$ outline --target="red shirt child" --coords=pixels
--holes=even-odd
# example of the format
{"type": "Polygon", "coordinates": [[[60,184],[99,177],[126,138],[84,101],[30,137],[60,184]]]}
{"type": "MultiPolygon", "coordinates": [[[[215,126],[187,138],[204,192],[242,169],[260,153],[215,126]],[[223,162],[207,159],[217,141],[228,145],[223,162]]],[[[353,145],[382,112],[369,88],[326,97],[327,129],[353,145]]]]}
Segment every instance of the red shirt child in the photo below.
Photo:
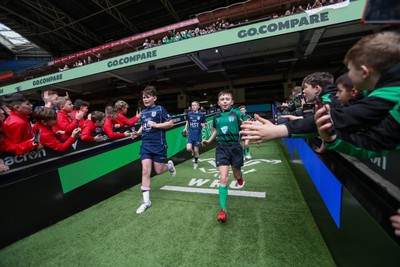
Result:
{"type": "Polygon", "coordinates": [[[117,120],[117,110],[115,107],[109,106],[107,107],[106,108],[106,120],[104,124],[103,129],[104,133],[108,136],[109,139],[118,139],[126,137],[131,136],[131,132],[127,131],[123,133],[116,133],[114,132],[114,128],[119,128],[119,123],[117,120]],[[114,126],[118,125],[118,127],[114,126]]]}
{"type": "MultiPolygon", "coordinates": [[[[5,105],[10,108],[11,112],[10,116],[6,120],[2,126],[2,129],[5,131],[3,141],[1,145],[2,146],[1,150],[15,155],[20,155],[26,153],[35,149],[37,145],[33,143],[33,135],[31,129],[30,124],[28,120],[29,116],[32,112],[32,104],[23,95],[18,93],[13,94],[5,97],[3,99],[5,105]]],[[[3,116],[1,122],[4,118],[3,116]]]]}
{"type": "Polygon", "coordinates": [[[127,111],[129,107],[129,106],[125,101],[121,100],[120,100],[115,103],[115,107],[117,108],[118,112],[117,120],[120,125],[120,127],[123,127],[127,125],[129,126],[133,126],[139,119],[141,115],[140,111],[136,113],[136,116],[129,118],[126,117],[127,111]]]}
{"type": "Polygon", "coordinates": [[[102,135],[100,134],[93,136],[94,133],[96,133],[96,129],[100,128],[104,125],[105,121],[105,114],[99,111],[95,111],[91,114],[90,119],[86,120],[85,125],[85,126],[82,131],[81,140],[84,141],[88,142],[99,141],[103,141],[104,139],[102,135]]]}
{"type": "Polygon", "coordinates": [[[35,132],[39,130],[40,132],[40,143],[46,147],[50,148],[54,150],[62,152],[65,151],[72,146],[79,137],[81,130],[79,127],[75,128],[65,142],[61,142],[58,138],[58,136],[54,133],[52,129],[57,123],[57,115],[55,111],[51,108],[44,108],[37,109],[34,113],[34,117],[37,121],[34,126],[33,129],[35,132]]]}
{"type": "Polygon", "coordinates": [[[60,140],[67,140],[71,136],[72,132],[75,128],[79,127],[80,123],[84,115],[82,111],[78,111],[72,120],[68,114],[73,111],[73,105],[70,99],[66,97],[57,97],[56,104],[58,108],[57,117],[57,123],[53,127],[53,132],[60,134],[60,140]]]}

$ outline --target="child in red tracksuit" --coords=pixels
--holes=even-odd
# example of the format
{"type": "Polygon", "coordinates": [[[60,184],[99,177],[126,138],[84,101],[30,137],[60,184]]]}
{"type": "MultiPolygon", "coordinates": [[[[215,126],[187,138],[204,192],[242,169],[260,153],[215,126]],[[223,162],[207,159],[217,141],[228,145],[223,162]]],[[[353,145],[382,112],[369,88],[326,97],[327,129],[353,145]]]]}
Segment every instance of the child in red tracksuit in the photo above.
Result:
{"type": "Polygon", "coordinates": [[[62,152],[65,151],[72,146],[73,143],[78,139],[81,132],[81,129],[77,127],[73,130],[71,134],[65,142],[61,142],[58,138],[58,136],[54,133],[52,129],[57,123],[57,115],[53,108],[47,108],[43,107],[35,111],[33,115],[36,120],[36,122],[33,128],[34,132],[40,131],[40,144],[51,149],[62,152]]]}
{"type": "Polygon", "coordinates": [[[60,134],[60,140],[67,140],[71,136],[72,132],[75,128],[79,127],[80,123],[80,120],[82,120],[84,115],[83,111],[78,111],[72,120],[69,115],[73,110],[73,105],[70,99],[66,97],[57,97],[56,104],[58,109],[57,116],[57,123],[53,127],[53,131],[58,134],[60,134]]]}
{"type": "Polygon", "coordinates": [[[81,140],[87,142],[91,142],[95,141],[100,142],[98,141],[103,141],[104,139],[102,135],[97,132],[99,132],[98,130],[102,131],[102,129],[101,129],[105,122],[105,115],[103,112],[97,111],[93,111],[95,112],[91,113],[90,119],[86,120],[85,125],[85,126],[82,131],[81,140]]]}
{"type": "Polygon", "coordinates": [[[18,93],[14,93],[13,95],[3,97],[3,101],[7,107],[11,108],[11,115],[6,119],[4,124],[6,132],[8,133],[11,139],[15,143],[19,143],[34,138],[30,127],[29,120],[29,116],[32,112],[32,104],[22,94],[18,93]]]}
{"type": "Polygon", "coordinates": [[[115,127],[116,128],[120,128],[120,125],[117,119],[118,113],[117,109],[116,108],[111,106],[107,106],[105,111],[106,119],[103,128],[104,133],[108,136],[108,138],[112,140],[126,137],[131,136],[131,132],[127,131],[123,133],[118,133],[114,132],[115,127]]]}
{"type": "Polygon", "coordinates": [[[137,123],[141,115],[140,111],[135,114],[137,115],[129,119],[126,116],[129,106],[125,101],[121,100],[120,100],[115,103],[115,108],[117,108],[118,112],[118,114],[117,119],[120,125],[120,127],[128,126],[132,126],[131,127],[136,123],[137,123]]]}

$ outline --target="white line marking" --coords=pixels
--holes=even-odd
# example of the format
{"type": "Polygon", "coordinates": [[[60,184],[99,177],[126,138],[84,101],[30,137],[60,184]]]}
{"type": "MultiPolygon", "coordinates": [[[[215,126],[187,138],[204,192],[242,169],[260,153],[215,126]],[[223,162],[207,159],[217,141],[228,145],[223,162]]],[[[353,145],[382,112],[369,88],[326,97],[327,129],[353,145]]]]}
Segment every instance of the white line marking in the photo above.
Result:
{"type": "MultiPolygon", "coordinates": [[[[160,189],[163,190],[173,191],[184,192],[198,193],[209,194],[218,194],[218,189],[195,188],[190,187],[170,186],[164,186],[160,189]]],[[[266,198],[266,192],[245,191],[229,190],[228,195],[240,196],[249,197],[262,198],[266,198]]]]}

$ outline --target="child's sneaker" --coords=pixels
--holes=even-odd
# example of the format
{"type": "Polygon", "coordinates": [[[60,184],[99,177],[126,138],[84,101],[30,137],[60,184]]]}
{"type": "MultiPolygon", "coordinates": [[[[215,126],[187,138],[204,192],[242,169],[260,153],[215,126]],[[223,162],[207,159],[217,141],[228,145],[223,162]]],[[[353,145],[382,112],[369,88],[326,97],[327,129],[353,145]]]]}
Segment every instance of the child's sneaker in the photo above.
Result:
{"type": "Polygon", "coordinates": [[[248,160],[252,159],[252,156],[250,154],[246,154],[245,159],[250,159],[248,160]]]}
{"type": "Polygon", "coordinates": [[[172,176],[176,176],[176,168],[175,170],[174,164],[172,160],[170,160],[167,162],[168,168],[172,176]]]}
{"type": "Polygon", "coordinates": [[[222,210],[221,210],[217,218],[218,221],[222,222],[226,222],[227,218],[226,217],[226,211],[222,210]]]}
{"type": "Polygon", "coordinates": [[[198,163],[194,163],[193,168],[196,169],[198,168],[198,163]]]}
{"type": "Polygon", "coordinates": [[[242,186],[244,182],[243,178],[239,178],[241,179],[237,180],[238,185],[241,186],[242,186]]]}
{"type": "Polygon", "coordinates": [[[148,204],[142,203],[136,211],[136,214],[141,214],[147,210],[151,205],[151,201],[150,200],[148,204]]]}

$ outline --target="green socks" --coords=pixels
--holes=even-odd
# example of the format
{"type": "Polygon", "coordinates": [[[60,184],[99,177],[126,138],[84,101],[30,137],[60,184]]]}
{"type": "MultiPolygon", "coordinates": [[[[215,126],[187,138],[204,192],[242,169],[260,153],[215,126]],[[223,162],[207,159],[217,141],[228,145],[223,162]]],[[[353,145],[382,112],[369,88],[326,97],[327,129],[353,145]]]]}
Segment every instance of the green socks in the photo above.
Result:
{"type": "Polygon", "coordinates": [[[219,189],[219,196],[221,209],[226,211],[226,207],[228,194],[228,187],[226,186],[221,186],[220,184],[219,189]]]}

